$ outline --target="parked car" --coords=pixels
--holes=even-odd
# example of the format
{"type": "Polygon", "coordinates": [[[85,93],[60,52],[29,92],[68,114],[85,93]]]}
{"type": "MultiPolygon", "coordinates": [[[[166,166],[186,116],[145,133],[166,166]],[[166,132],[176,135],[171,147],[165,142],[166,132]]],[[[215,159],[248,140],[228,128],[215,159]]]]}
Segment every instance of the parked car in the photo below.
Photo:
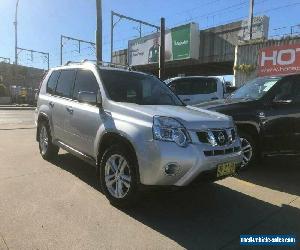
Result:
{"type": "Polygon", "coordinates": [[[37,133],[36,138],[38,142],[41,155],[45,160],[50,160],[56,157],[60,147],[94,165],[103,191],[112,204],[125,207],[135,201],[141,187],[154,186],[185,186],[195,183],[204,178],[216,180],[236,173],[242,161],[240,140],[237,135],[232,118],[225,115],[184,105],[176,95],[162,82],[154,76],[125,69],[106,67],[90,62],[84,62],[80,64],[70,64],[50,70],[41,85],[36,112],[37,133]]]}
{"type": "Polygon", "coordinates": [[[219,100],[200,104],[195,106],[216,111],[232,116],[237,126],[241,140],[244,160],[242,167],[246,167],[252,165],[259,157],[267,155],[279,155],[300,154],[300,75],[292,75],[290,76],[266,77],[254,79],[241,87],[225,100],[219,100]]]}
{"type": "Polygon", "coordinates": [[[226,87],[224,81],[218,77],[193,76],[187,76],[183,77],[177,77],[166,80],[165,82],[173,91],[183,102],[189,105],[197,104],[202,102],[219,99],[223,99],[226,95],[226,87]]]}

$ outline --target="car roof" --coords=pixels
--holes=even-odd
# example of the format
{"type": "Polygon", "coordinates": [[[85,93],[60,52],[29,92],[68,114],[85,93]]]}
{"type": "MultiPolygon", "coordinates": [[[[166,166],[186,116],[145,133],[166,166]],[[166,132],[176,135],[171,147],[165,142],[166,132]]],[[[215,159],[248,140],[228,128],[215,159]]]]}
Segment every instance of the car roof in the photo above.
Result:
{"type": "Polygon", "coordinates": [[[184,76],[180,77],[175,77],[167,79],[164,81],[166,84],[170,84],[172,82],[176,80],[183,79],[190,79],[197,78],[201,78],[203,79],[208,78],[212,79],[211,78],[218,80],[220,80],[220,78],[215,76],[184,76]]]}

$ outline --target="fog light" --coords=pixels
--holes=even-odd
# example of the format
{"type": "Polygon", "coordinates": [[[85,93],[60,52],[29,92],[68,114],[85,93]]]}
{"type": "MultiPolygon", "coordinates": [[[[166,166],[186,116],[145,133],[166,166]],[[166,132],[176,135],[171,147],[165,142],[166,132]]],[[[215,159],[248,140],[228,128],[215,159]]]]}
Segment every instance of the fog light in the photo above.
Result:
{"type": "Polygon", "coordinates": [[[170,163],[166,165],[164,171],[165,169],[165,174],[171,176],[176,175],[176,174],[179,170],[179,166],[177,164],[173,163],[170,163]]]}

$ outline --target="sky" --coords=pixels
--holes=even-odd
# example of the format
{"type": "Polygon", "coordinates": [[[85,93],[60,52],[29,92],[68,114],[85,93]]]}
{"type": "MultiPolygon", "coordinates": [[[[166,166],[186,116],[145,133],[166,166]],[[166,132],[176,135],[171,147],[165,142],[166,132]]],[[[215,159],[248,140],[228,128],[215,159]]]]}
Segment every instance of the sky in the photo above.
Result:
{"type": "MultiPolygon", "coordinates": [[[[96,0],[20,0],[18,12],[18,47],[50,53],[50,68],[60,64],[60,36],[63,35],[94,42],[96,25],[96,0]]],[[[102,0],[103,4],[103,61],[110,61],[110,16],[112,10],[119,13],[149,22],[156,25],[160,24],[160,17],[165,17],[167,29],[189,22],[198,22],[200,30],[211,27],[247,18],[249,7],[249,0],[131,0],[102,0]]],[[[254,14],[259,15],[266,15],[270,17],[269,36],[290,33],[290,26],[300,24],[300,0],[255,0],[254,14]]],[[[8,57],[14,62],[14,20],[16,0],[0,0],[0,57],[8,57]]],[[[115,50],[127,47],[128,40],[138,37],[137,24],[122,20],[115,25],[115,41],[114,46],[115,50]]],[[[87,44],[82,44],[80,55],[78,51],[78,44],[73,41],[64,41],[63,61],[74,60],[81,60],[85,58],[95,59],[95,50],[87,44]]],[[[45,57],[22,51],[19,54],[19,63],[23,65],[46,68],[45,57]]],[[[143,27],[143,35],[153,32],[152,28],[143,27]]],[[[293,27],[294,32],[300,32],[300,27],[293,27]]]]}

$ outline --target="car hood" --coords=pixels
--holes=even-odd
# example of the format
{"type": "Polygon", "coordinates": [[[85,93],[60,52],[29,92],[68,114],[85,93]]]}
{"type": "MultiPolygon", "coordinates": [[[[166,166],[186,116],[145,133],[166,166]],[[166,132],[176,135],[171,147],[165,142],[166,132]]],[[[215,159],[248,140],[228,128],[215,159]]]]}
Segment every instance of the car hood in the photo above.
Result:
{"type": "Polygon", "coordinates": [[[200,103],[195,105],[194,106],[199,108],[213,110],[228,106],[249,102],[252,100],[246,99],[231,99],[227,98],[229,99],[221,99],[213,101],[205,102],[200,103]]]}
{"type": "Polygon", "coordinates": [[[233,123],[231,117],[215,112],[198,108],[191,106],[181,106],[159,105],[139,105],[131,103],[118,103],[119,108],[121,108],[119,112],[125,114],[134,118],[147,119],[152,122],[154,116],[163,116],[170,117],[174,118],[183,124],[186,128],[191,129],[219,128],[229,127],[233,126],[233,123]]]}

